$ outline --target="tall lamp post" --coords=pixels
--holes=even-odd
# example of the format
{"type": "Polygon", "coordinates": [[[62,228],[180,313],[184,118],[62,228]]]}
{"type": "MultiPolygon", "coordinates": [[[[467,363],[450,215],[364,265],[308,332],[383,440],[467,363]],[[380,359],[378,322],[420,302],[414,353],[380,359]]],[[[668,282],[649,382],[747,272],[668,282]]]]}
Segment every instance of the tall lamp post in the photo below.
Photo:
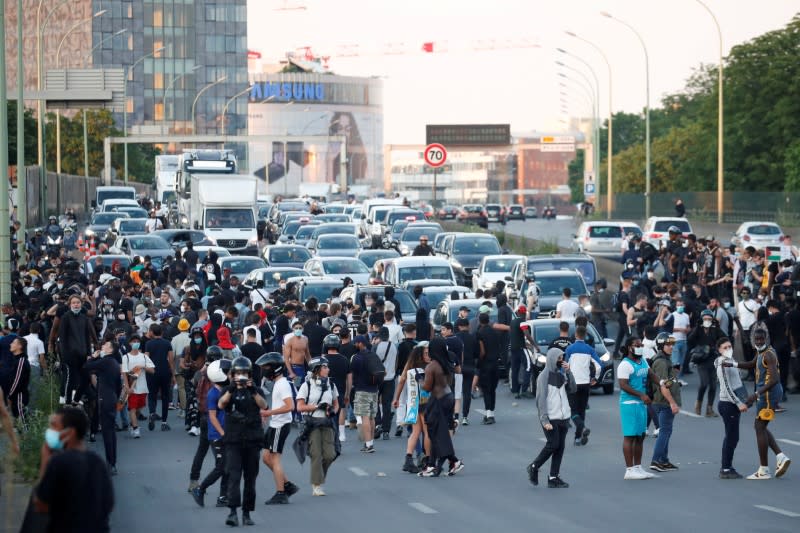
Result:
{"type": "Polygon", "coordinates": [[[197,134],[196,121],[195,111],[197,102],[202,94],[212,87],[226,80],[228,76],[224,75],[223,76],[212,82],[203,87],[197,94],[192,104],[191,111],[191,117],[193,126],[192,129],[193,134],[196,135],[197,134]]]}
{"type": "Polygon", "coordinates": [[[644,52],[646,75],[646,107],[645,111],[646,115],[645,127],[646,169],[645,202],[645,218],[649,218],[651,211],[651,158],[650,135],[650,88],[649,65],[649,57],[645,43],[639,32],[627,22],[613,16],[607,12],[601,12],[602,16],[616,21],[623,25],[633,32],[642,46],[644,52]]]}
{"type": "MultiPolygon", "coordinates": [[[[56,69],[60,68],[60,53],[63,45],[70,34],[84,24],[91,21],[95,18],[101,16],[106,13],[107,10],[101,10],[88,17],[77,22],[67,30],[61,39],[57,48],[56,55],[56,69]]],[[[60,112],[56,111],[56,171],[59,175],[61,172],[61,153],[60,130],[60,112]]]]}
{"type": "Polygon", "coordinates": [[[127,123],[128,107],[127,88],[129,80],[129,75],[131,78],[135,71],[135,67],[141,62],[146,59],[152,57],[156,54],[164,51],[166,47],[162,46],[143,56],[134,61],[130,67],[126,67],[124,72],[125,78],[123,89],[123,97],[124,101],[123,112],[123,136],[126,140],[123,144],[124,172],[124,181],[127,186],[128,180],[128,145],[127,141],[128,131],[127,123]]]}
{"type": "Polygon", "coordinates": [[[21,15],[23,11],[23,0],[17,0],[17,109],[17,192],[17,219],[20,224],[22,238],[18,240],[20,257],[24,257],[25,249],[25,233],[27,226],[27,175],[25,168],[24,109],[24,73],[23,50],[23,19],[21,15]]]}
{"type": "Polygon", "coordinates": [[[592,135],[594,139],[593,146],[592,163],[593,171],[596,172],[599,165],[600,133],[599,135],[599,97],[600,93],[599,86],[596,76],[594,76],[594,85],[590,80],[583,72],[561,61],[556,61],[556,64],[564,68],[572,71],[579,75],[586,83],[591,90],[592,98],[592,135]]]}
{"type": "Polygon", "coordinates": [[[163,115],[162,117],[161,134],[164,135],[164,131],[166,119],[167,112],[166,111],[166,102],[168,93],[173,87],[177,81],[183,78],[188,75],[193,73],[203,67],[200,65],[196,65],[191,69],[184,73],[174,76],[167,86],[164,91],[164,95],[162,101],[163,115]]]}
{"type": "Polygon", "coordinates": [[[719,42],[718,92],[718,154],[717,163],[718,167],[717,172],[717,220],[718,224],[723,224],[724,196],[724,148],[723,141],[724,137],[723,120],[723,82],[724,76],[723,53],[723,42],[721,28],[717,18],[708,6],[701,0],[696,0],[709,14],[713,20],[717,30],[719,42]]]}
{"type": "Polygon", "coordinates": [[[603,59],[607,67],[609,88],[608,89],[608,133],[607,166],[607,192],[606,205],[607,219],[611,220],[613,204],[612,202],[613,194],[613,118],[612,95],[612,71],[610,63],[605,53],[595,44],[571,31],[565,31],[566,34],[584,42],[593,48],[603,59]]]}

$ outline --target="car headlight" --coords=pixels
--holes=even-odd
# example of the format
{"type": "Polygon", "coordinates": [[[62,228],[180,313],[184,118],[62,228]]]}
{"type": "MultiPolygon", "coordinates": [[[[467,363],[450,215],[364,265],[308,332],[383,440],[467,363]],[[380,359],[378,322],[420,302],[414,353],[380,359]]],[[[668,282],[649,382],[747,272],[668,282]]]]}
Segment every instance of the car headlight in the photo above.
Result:
{"type": "Polygon", "coordinates": [[[89,229],[87,228],[84,233],[85,233],[86,236],[94,236],[95,234],[95,232],[91,229],[89,229]]]}
{"type": "Polygon", "coordinates": [[[247,243],[248,246],[257,246],[258,242],[257,237],[253,237],[249,239],[247,243]]]}
{"type": "Polygon", "coordinates": [[[494,286],[494,282],[490,281],[491,280],[487,280],[482,283],[482,287],[485,289],[491,288],[494,286]]]}
{"type": "Polygon", "coordinates": [[[611,361],[611,357],[609,353],[606,353],[600,357],[600,359],[602,362],[607,363],[611,361]]]}
{"type": "Polygon", "coordinates": [[[404,244],[400,246],[400,251],[402,255],[408,255],[409,253],[409,247],[406,245],[404,244]]]}

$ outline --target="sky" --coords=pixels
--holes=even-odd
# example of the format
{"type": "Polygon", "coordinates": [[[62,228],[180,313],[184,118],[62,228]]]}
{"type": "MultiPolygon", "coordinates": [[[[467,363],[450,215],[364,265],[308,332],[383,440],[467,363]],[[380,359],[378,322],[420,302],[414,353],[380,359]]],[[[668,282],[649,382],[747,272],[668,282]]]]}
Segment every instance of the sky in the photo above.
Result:
{"type": "MultiPolygon", "coordinates": [[[[611,68],[613,112],[641,112],[647,103],[645,53],[635,33],[619,21],[632,26],[642,36],[649,56],[650,106],[657,107],[664,95],[680,91],[693,70],[703,63],[719,63],[719,37],[711,15],[695,0],[394,0],[249,0],[248,5],[248,49],[259,51],[265,62],[278,62],[288,51],[308,46],[320,55],[330,55],[329,65],[335,74],[380,77],[384,80],[385,144],[424,143],[425,124],[462,123],[511,123],[512,133],[564,130],[567,117],[590,116],[596,75],[601,118],[609,114],[609,75],[604,60],[592,47],[564,32],[568,30],[595,44],[607,55],[611,68]],[[427,54],[420,51],[425,41],[447,52],[427,54]],[[357,52],[357,57],[345,57],[346,52],[357,52]],[[601,15],[604,11],[613,16],[612,20],[601,15]]],[[[703,0],[716,16],[722,31],[724,56],[736,45],[787,24],[800,10],[799,0],[703,0]]]]}

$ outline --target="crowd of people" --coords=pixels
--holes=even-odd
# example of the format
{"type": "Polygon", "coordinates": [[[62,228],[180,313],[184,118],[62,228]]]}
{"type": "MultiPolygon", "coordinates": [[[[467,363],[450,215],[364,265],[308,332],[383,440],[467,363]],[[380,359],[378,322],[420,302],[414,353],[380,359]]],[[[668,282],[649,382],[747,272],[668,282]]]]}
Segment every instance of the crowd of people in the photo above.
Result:
{"type": "MultiPolygon", "coordinates": [[[[668,244],[660,251],[634,237],[626,254],[618,292],[598,280],[588,313],[583,305],[559,306],[562,334],[548,346],[537,346],[525,319],[536,312],[522,304],[512,309],[501,290],[482,290],[485,301],[474,317],[465,306],[435,333],[423,304],[415,321],[403,323],[392,288],[368,291],[363,302],[341,297],[337,288],[324,303],[312,297],[301,303],[293,284],[284,282],[269,292],[260,281],[251,292],[226,272],[220,272],[213,252],[201,264],[192,250],[158,270],[146,257],[127,269],[96,259],[91,275],[65,253],[33,253],[13,271],[12,301],[3,305],[3,335],[0,339],[0,420],[15,443],[4,413],[7,404],[19,431],[26,431],[26,411],[44,376],[58,376],[60,405],[47,430],[42,477],[34,500],[37,509],[65,513],[64,520],[94,520],[99,512],[78,501],[74,512],[51,497],[74,463],[58,458],[57,450],[85,451],[84,436],[92,443],[101,435],[107,467],[85,482],[100,483],[105,510],[113,506],[113,494],[102,474],[117,475],[117,434],[124,431],[134,440],[179,425],[198,442],[189,473],[189,493],[201,507],[209,490],[219,482],[215,506],[228,508],[227,525],[251,524],[256,501],[255,485],[262,461],[272,474],[276,491],[265,503],[286,505],[301,488],[288,479],[281,460],[288,442],[300,461],[310,460],[311,494],[324,497],[326,476],[347,438],[347,426],[358,430],[362,454],[374,454],[379,441],[407,435],[401,470],[421,477],[456,476],[466,465],[457,455],[454,437],[459,426],[468,424],[473,397],[483,397],[485,425],[494,424],[498,384],[507,377],[514,397],[535,397],[546,445],[527,469],[531,483],[539,483],[539,470],[549,461],[548,487],[566,488],[559,471],[570,432],[575,446],[587,446],[591,432],[586,422],[589,393],[601,364],[587,328],[596,327],[605,338],[608,324],[618,320],[617,367],[626,480],[652,478],[642,466],[643,440],[652,421],[657,438],[649,469],[660,473],[677,469],[668,456],[673,420],[680,408],[682,377],[696,371],[701,380],[693,412],[724,418],[721,479],[741,477],[732,466],[741,413],[754,408],[760,467],[749,479],[769,479],[768,450],[777,455],[776,476],[784,475],[790,463],[768,428],[785,401],[790,364],[800,348],[800,301],[795,296],[794,248],[780,262],[767,262],[759,250],[727,250],[709,239],[685,238],[671,229],[668,244]],[[542,368],[534,373],[527,363],[530,353],[541,353],[542,368]],[[210,449],[215,467],[202,478],[202,465],[210,449]],[[736,343],[744,357],[733,358],[736,343]],[[742,377],[755,383],[751,393],[742,377]]],[[[421,289],[413,297],[422,305],[421,289]]]]}

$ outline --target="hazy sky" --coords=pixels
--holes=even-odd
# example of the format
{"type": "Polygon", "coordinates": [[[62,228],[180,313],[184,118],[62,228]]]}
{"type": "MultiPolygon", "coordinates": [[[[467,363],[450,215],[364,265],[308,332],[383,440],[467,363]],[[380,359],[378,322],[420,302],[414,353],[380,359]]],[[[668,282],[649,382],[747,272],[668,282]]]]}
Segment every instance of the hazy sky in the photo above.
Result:
{"type": "MultiPolygon", "coordinates": [[[[693,69],[702,63],[717,63],[719,54],[718,34],[710,16],[696,0],[409,0],[252,0],[248,2],[249,49],[260,51],[266,61],[282,59],[286,51],[309,45],[321,55],[331,55],[330,66],[336,74],[384,77],[385,143],[424,143],[425,123],[510,123],[514,132],[563,129],[559,81],[567,84],[569,115],[589,115],[588,86],[578,73],[555,65],[557,59],[584,73],[591,81],[592,75],[580,61],[555,51],[558,46],[586,60],[594,69],[600,81],[600,113],[608,114],[608,75],[603,59],[587,45],[563,33],[568,29],[600,46],[611,61],[613,80],[613,110],[635,112],[644,108],[646,96],[644,52],[634,33],[618,22],[599,15],[603,10],[635,27],[645,41],[650,57],[650,105],[659,105],[662,95],[680,90],[693,69]],[[423,42],[433,41],[451,50],[445,53],[424,54],[420,50],[423,42]],[[337,57],[344,49],[358,51],[359,57],[337,57]],[[558,76],[560,71],[577,80],[583,88],[558,76]],[[494,40],[498,49],[478,51],[494,40]],[[292,6],[306,6],[306,10],[280,10],[292,6]],[[541,48],[512,48],[537,43],[541,48]],[[386,50],[401,50],[405,54],[389,55],[386,50]]],[[[720,21],[725,54],[736,44],[787,24],[800,9],[799,0],[704,0],[720,21]]]]}

